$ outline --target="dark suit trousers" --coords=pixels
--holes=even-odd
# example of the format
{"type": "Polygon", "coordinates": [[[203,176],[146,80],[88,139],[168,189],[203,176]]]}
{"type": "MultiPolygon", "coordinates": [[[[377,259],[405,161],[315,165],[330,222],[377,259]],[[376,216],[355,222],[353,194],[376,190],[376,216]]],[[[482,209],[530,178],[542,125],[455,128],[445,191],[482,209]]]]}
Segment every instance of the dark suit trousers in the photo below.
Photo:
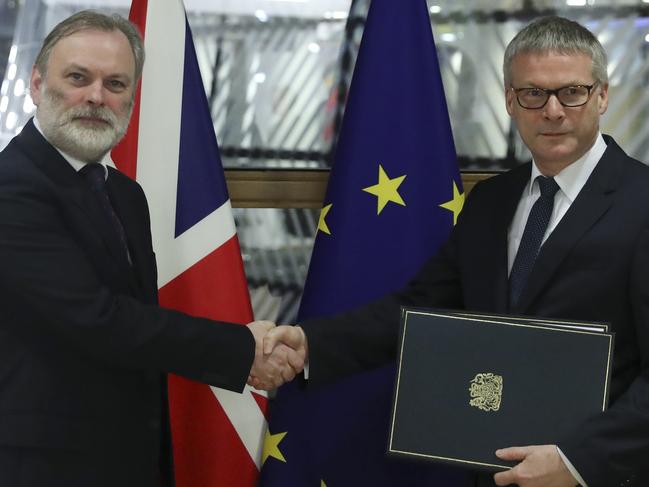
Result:
{"type": "Polygon", "coordinates": [[[124,465],[118,466],[107,464],[107,460],[91,452],[72,450],[24,447],[0,447],[0,485],[10,487],[155,487],[161,487],[158,472],[152,472],[148,475],[142,472],[142,467],[134,465],[130,468],[124,465]],[[124,472],[133,472],[128,478],[124,478],[124,472]]]}

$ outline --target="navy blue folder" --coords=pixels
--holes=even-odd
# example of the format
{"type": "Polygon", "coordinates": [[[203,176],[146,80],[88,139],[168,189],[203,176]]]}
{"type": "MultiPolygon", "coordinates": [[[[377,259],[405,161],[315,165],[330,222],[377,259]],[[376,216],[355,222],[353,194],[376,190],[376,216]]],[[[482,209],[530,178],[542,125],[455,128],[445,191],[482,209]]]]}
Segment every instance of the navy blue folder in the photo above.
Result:
{"type": "Polygon", "coordinates": [[[397,374],[388,447],[388,454],[459,465],[478,470],[502,471],[515,465],[495,457],[495,449],[513,446],[554,444],[589,416],[601,413],[607,405],[613,348],[613,335],[606,324],[441,311],[403,307],[397,374]]]}

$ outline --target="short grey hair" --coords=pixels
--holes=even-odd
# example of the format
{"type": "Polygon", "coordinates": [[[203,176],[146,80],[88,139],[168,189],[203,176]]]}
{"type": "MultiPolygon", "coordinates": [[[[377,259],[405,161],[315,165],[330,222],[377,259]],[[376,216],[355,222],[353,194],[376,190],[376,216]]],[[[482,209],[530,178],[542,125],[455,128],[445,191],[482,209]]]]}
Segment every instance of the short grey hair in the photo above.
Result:
{"type": "Polygon", "coordinates": [[[145,58],[144,45],[140,34],[134,24],[117,14],[107,15],[91,10],[84,10],[69,17],[55,26],[45,39],[34,65],[45,78],[47,71],[47,67],[50,55],[55,45],[64,38],[84,30],[99,30],[107,32],[118,31],[122,32],[128,40],[134,57],[135,65],[135,81],[139,80],[142,73],[145,58]]]}
{"type": "Polygon", "coordinates": [[[592,61],[592,74],[595,81],[604,84],[608,83],[607,64],[607,55],[601,44],[594,34],[580,24],[565,18],[554,16],[547,16],[535,20],[522,29],[512,40],[505,50],[503,66],[504,82],[506,87],[510,86],[512,79],[511,66],[516,55],[523,53],[530,53],[541,54],[550,52],[564,54],[584,54],[590,57],[592,61]]]}

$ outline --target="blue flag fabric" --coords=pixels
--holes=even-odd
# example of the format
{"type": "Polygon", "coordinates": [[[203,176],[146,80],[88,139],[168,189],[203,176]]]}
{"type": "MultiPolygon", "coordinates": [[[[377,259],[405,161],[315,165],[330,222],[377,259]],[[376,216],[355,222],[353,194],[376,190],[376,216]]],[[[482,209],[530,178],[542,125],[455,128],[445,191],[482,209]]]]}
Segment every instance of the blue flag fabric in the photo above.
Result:
{"type": "MultiPolygon", "coordinates": [[[[353,76],[334,164],[319,224],[299,319],[335,314],[355,307],[402,287],[447,238],[464,201],[438,61],[425,0],[372,0],[353,76]]],[[[393,364],[375,371],[354,376],[327,387],[308,387],[301,391],[292,383],[281,389],[271,408],[271,419],[263,453],[262,485],[333,487],[367,485],[463,487],[472,484],[469,475],[461,470],[385,457],[395,369],[393,364]]]]}

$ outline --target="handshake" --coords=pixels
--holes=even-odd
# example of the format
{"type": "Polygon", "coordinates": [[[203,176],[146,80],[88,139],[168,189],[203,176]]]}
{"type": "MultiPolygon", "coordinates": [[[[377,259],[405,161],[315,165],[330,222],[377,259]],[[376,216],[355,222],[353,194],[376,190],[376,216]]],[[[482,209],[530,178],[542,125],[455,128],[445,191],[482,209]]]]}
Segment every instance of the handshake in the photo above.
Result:
{"type": "Polygon", "coordinates": [[[278,326],[269,321],[254,321],[247,325],[255,340],[255,356],[247,383],[257,389],[272,390],[291,380],[303,370],[308,357],[307,337],[300,326],[290,326],[286,325],[278,326]]]}

